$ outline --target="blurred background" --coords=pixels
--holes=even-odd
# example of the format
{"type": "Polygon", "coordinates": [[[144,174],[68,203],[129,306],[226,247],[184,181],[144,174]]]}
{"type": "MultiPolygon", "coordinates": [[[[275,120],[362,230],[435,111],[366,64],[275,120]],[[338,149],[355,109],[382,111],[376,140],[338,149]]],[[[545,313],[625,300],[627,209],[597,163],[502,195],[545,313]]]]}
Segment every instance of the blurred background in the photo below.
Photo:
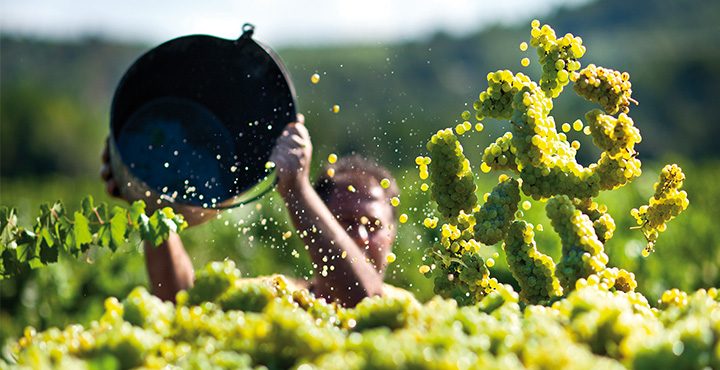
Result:
{"type": "MultiPolygon", "coordinates": [[[[123,204],[106,196],[99,174],[100,152],[109,131],[109,110],[115,88],[126,69],[147,50],[171,38],[198,33],[233,39],[240,36],[244,22],[255,24],[254,38],[272,47],[280,55],[295,86],[299,111],[304,114],[315,146],[313,175],[318,173],[330,153],[345,154],[353,151],[376,159],[392,170],[401,187],[400,213],[409,214],[409,222],[400,225],[395,261],[390,267],[385,281],[412,291],[422,300],[432,297],[432,281],[417,273],[423,252],[435,240],[436,230],[426,230],[421,222],[434,211],[427,194],[422,192],[414,161],[417,155],[426,155],[425,143],[436,130],[456,125],[487,85],[486,74],[501,68],[522,72],[537,80],[539,68],[534,50],[520,52],[519,43],[529,41],[530,21],[535,18],[552,26],[558,34],[571,33],[582,37],[588,52],[580,61],[630,73],[636,105],[629,111],[644,139],[638,146],[644,174],[631,185],[600,195],[598,202],[606,204],[617,225],[616,236],[605,244],[612,265],[636,272],[640,290],[653,303],[669,288],[692,290],[720,285],[720,245],[715,223],[719,220],[720,146],[716,144],[720,127],[715,109],[720,76],[720,3],[703,1],[641,0],[563,0],[484,2],[456,0],[413,2],[404,0],[349,2],[319,1],[205,1],[202,6],[184,1],[169,3],[131,1],[119,2],[7,0],[0,3],[0,205],[17,208],[21,225],[32,228],[40,204],[61,199],[70,210],[77,209],[83,196],[91,195],[98,201],[123,204]],[[645,240],[633,227],[630,209],[647,203],[662,165],[677,162],[687,174],[685,185],[692,205],[660,237],[654,254],[647,258],[639,256],[645,240]],[[519,63],[525,56],[532,61],[527,68],[519,63]],[[319,83],[311,83],[312,74],[320,75],[319,83]]],[[[148,285],[140,243],[135,239],[115,253],[95,249],[79,261],[60,255],[61,262],[0,282],[0,343],[17,336],[27,324],[40,329],[77,323],[87,324],[102,311],[102,301],[109,296],[123,297],[136,285],[148,285]]],[[[247,277],[280,272],[299,278],[312,276],[312,267],[299,239],[281,237],[290,227],[280,198],[273,191],[256,202],[233,210],[210,222],[182,233],[196,270],[213,260],[234,259],[247,277]]],[[[471,164],[478,169],[482,150],[508,129],[507,123],[486,121],[484,131],[467,133],[460,139],[471,164]]],[[[559,239],[544,216],[543,203],[533,201],[524,218],[545,228],[536,237],[539,249],[559,260],[559,239]]],[[[582,118],[589,105],[567,89],[555,102],[552,114],[559,124],[582,118]]],[[[569,133],[569,138],[583,143],[578,158],[585,165],[597,160],[599,153],[586,135],[569,133]]],[[[483,255],[502,254],[491,273],[503,282],[512,283],[499,245],[487,247],[483,255]]],[[[481,193],[490,191],[498,176],[475,171],[481,193]]]]}

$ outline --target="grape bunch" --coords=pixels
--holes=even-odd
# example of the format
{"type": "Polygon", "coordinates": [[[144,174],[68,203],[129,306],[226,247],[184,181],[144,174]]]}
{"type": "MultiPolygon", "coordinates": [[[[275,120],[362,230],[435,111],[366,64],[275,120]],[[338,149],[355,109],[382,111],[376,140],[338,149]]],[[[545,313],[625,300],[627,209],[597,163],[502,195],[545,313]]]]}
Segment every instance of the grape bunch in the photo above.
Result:
{"type": "Polygon", "coordinates": [[[442,225],[441,230],[440,240],[434,243],[432,247],[426,249],[424,262],[419,271],[427,276],[436,275],[434,282],[434,293],[455,298],[462,305],[473,304],[481,300],[484,296],[498,285],[498,280],[490,278],[488,269],[483,258],[479,256],[480,245],[474,238],[473,229],[475,225],[475,216],[461,212],[458,217],[442,225]]]}
{"type": "Polygon", "coordinates": [[[640,142],[641,138],[639,130],[635,127],[632,119],[623,112],[616,118],[610,115],[604,114],[599,109],[595,109],[588,112],[585,116],[595,145],[606,153],[612,158],[616,158],[619,156],[629,158],[635,155],[634,145],[640,142]]]}
{"type": "Polygon", "coordinates": [[[515,147],[510,145],[510,142],[512,138],[512,133],[508,132],[489,145],[484,151],[482,158],[483,163],[492,170],[497,172],[506,170],[510,170],[516,173],[519,173],[516,162],[515,147]]]}
{"type": "MultiPolygon", "coordinates": [[[[612,268],[607,268],[598,273],[590,275],[586,278],[581,278],[576,281],[575,288],[578,289],[585,287],[589,285],[597,286],[600,290],[608,292],[615,291],[627,293],[634,292],[637,287],[637,282],[633,273],[614,267],[612,268]]],[[[648,305],[647,300],[639,302],[646,306],[648,305]]]]}
{"type": "Polygon", "coordinates": [[[560,38],[557,37],[554,30],[548,25],[544,25],[540,28],[540,22],[536,20],[532,22],[532,25],[530,45],[538,50],[539,62],[542,66],[542,73],[539,84],[543,91],[550,97],[554,98],[558,96],[569,82],[571,73],[581,68],[581,63],[577,60],[584,55],[586,49],[582,44],[582,39],[569,33],[560,38]]]}
{"type": "Polygon", "coordinates": [[[593,223],[593,227],[598,238],[603,244],[613,236],[616,226],[614,220],[608,212],[607,214],[607,207],[604,205],[599,205],[590,198],[572,200],[574,205],[574,206],[583,213],[587,215],[593,223]]]}
{"type": "Polygon", "coordinates": [[[648,243],[643,252],[645,256],[654,251],[654,246],[659,232],[666,230],[666,223],[671,220],[688,207],[689,203],[686,192],[680,189],[685,178],[681,168],[675,164],[667,165],[662,169],[658,182],[655,183],[655,192],[648,205],[644,205],[639,208],[632,209],[631,214],[636,219],[639,226],[646,238],[648,243]]]}
{"type": "Polygon", "coordinates": [[[474,239],[484,244],[489,245],[495,244],[504,239],[512,221],[514,220],[520,200],[519,184],[517,180],[506,176],[500,178],[498,185],[496,185],[481,208],[474,214],[475,224],[473,228],[474,235],[474,239]]]}
{"type": "MultiPolygon", "coordinates": [[[[472,298],[477,289],[462,284],[483,284],[492,280],[481,270],[462,270],[459,262],[465,253],[479,253],[480,246],[494,244],[503,240],[513,253],[508,256],[508,265],[523,289],[522,296],[526,301],[548,301],[555,291],[550,278],[557,279],[566,294],[575,289],[577,281],[605,272],[608,258],[604,251],[604,243],[611,239],[615,230],[615,222],[605,208],[593,200],[602,191],[614,190],[629,183],[642,174],[641,164],[634,146],[642,140],[640,132],[628,114],[632,100],[629,75],[591,64],[583,70],[579,61],[586,51],[581,39],[570,34],[558,38],[551,26],[532,21],[530,46],[536,48],[542,70],[539,82],[532,81],[527,75],[501,69],[487,74],[488,86],[472,104],[478,122],[488,118],[510,121],[510,130],[487,146],[483,152],[481,168],[483,172],[511,172],[520,177],[517,181],[506,177],[487,197],[485,204],[468,217],[470,206],[449,212],[447,202],[457,193],[448,180],[433,176],[433,195],[443,218],[450,225],[443,225],[442,237],[428,252],[421,272],[429,276],[436,272],[436,293],[459,291],[472,298]],[[542,268],[529,269],[530,264],[541,263],[519,255],[518,248],[539,257],[538,252],[530,247],[533,243],[520,236],[520,226],[509,236],[508,230],[515,217],[522,217],[517,207],[523,196],[547,202],[546,213],[561,240],[562,256],[553,273],[549,263],[542,268]],[[578,142],[568,143],[569,124],[564,124],[560,133],[552,115],[553,101],[571,81],[579,95],[604,109],[591,109],[585,116],[587,123],[585,133],[592,136],[593,142],[602,152],[597,162],[584,166],[577,162],[578,142]],[[463,271],[473,271],[471,278],[463,279],[463,271]],[[462,214],[467,222],[460,225],[457,217],[462,214]]],[[[650,204],[631,211],[648,241],[645,256],[651,251],[659,231],[665,230],[665,224],[687,207],[687,194],[678,190],[684,177],[679,167],[664,170],[650,204]]],[[[445,162],[454,148],[462,148],[450,129],[439,131],[428,144],[432,165],[438,159],[445,162]],[[438,143],[451,147],[443,153],[437,149],[438,143]]],[[[632,276],[623,272],[609,272],[616,290],[631,293],[636,285],[632,276]]],[[[470,168],[461,150],[456,150],[453,168],[470,168]]],[[[462,131],[469,129],[470,111],[464,111],[462,131]]],[[[583,122],[577,119],[574,124],[576,131],[582,130],[583,122]]],[[[475,296],[478,300],[491,293],[491,289],[475,296]]],[[[436,227],[429,217],[424,225],[436,227]]],[[[442,177],[454,180],[462,175],[442,177]]],[[[526,51],[528,44],[522,43],[521,50],[526,51]]],[[[461,190],[471,188],[463,183],[461,190]]]]}
{"type": "Polygon", "coordinates": [[[604,270],[608,261],[608,257],[604,252],[603,245],[597,237],[593,223],[587,215],[576,209],[571,200],[566,196],[556,196],[547,201],[546,212],[556,233],[560,236],[562,247],[562,257],[556,268],[556,275],[565,291],[569,291],[573,289],[576,281],[580,278],[586,278],[592,274],[604,270]]]}
{"type": "Polygon", "coordinates": [[[470,168],[470,163],[464,156],[462,147],[450,128],[437,132],[427,145],[433,159],[429,166],[430,179],[433,184],[431,188],[431,199],[437,203],[438,210],[444,220],[455,218],[461,211],[470,212],[477,206],[477,197],[475,193],[477,186],[474,181],[474,176],[470,168]]]}
{"type": "Polygon", "coordinates": [[[479,99],[473,103],[473,107],[476,111],[476,117],[479,121],[486,117],[504,120],[509,120],[514,113],[513,98],[524,87],[531,82],[530,78],[522,74],[513,75],[511,71],[507,70],[499,71],[488,73],[487,78],[488,84],[488,88],[479,94],[479,99]]]}
{"type": "MultiPolygon", "coordinates": [[[[0,369],[225,369],[229,370],[292,369],[496,369],[624,369],[639,370],[663,368],[692,369],[719,368],[720,358],[716,339],[720,336],[720,297],[716,288],[688,292],[672,289],[662,294],[658,307],[652,307],[642,294],[622,287],[633,283],[632,275],[621,269],[610,268],[578,280],[574,290],[546,305],[528,303],[508,284],[498,284],[474,305],[461,306],[456,300],[436,297],[422,303],[411,297],[369,297],[352,308],[344,308],[317,298],[283,276],[234,280],[219,297],[249,284],[269,292],[271,299],[257,311],[223,308],[217,299],[189,306],[186,293],[177,297],[178,304],[163,302],[140,286],[122,300],[112,297],[106,300],[104,310],[89,326],[73,325],[38,332],[30,327],[5,351],[12,357],[12,364],[0,359],[0,369]]],[[[203,279],[221,281],[228,275],[224,269],[234,270],[228,262],[217,262],[223,269],[209,268],[203,279]]],[[[511,229],[524,234],[529,226],[518,220],[511,229]]]]}
{"type": "Polygon", "coordinates": [[[554,277],[555,265],[552,258],[539,252],[535,244],[533,226],[521,220],[512,223],[505,239],[504,249],[510,271],[520,286],[520,299],[531,304],[537,304],[543,302],[548,302],[552,299],[561,296],[562,292],[558,280],[554,277]]]}
{"type": "Polygon", "coordinates": [[[615,114],[619,112],[628,113],[631,102],[638,103],[631,97],[632,91],[628,72],[621,73],[608,68],[598,67],[590,63],[587,67],[578,72],[574,72],[570,74],[570,80],[574,82],[573,88],[577,94],[590,101],[597,103],[609,114],[615,114]]]}

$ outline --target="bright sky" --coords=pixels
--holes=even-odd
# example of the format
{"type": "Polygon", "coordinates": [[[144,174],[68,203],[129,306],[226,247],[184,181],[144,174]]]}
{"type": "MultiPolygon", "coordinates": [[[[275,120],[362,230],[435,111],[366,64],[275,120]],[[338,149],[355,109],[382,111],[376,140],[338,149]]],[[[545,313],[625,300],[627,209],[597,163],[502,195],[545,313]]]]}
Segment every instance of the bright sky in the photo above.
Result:
{"type": "Polygon", "coordinates": [[[244,23],[255,24],[255,38],[276,47],[297,44],[318,44],[358,42],[370,43],[415,40],[442,30],[455,35],[471,33],[495,23],[510,24],[529,21],[533,18],[541,18],[560,5],[576,6],[592,0],[342,0],[209,0],[197,1],[183,0],[167,1],[137,0],[2,0],[0,4],[0,30],[26,35],[54,38],[75,38],[89,35],[102,36],[127,41],[138,41],[155,44],[183,35],[201,33],[230,39],[239,37],[244,23]]]}

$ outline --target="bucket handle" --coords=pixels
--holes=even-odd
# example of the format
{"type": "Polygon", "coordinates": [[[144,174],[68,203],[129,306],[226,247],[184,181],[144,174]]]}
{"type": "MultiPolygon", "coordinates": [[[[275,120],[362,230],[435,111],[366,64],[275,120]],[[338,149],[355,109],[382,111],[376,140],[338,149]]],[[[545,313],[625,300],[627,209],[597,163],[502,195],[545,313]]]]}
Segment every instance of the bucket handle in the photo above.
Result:
{"type": "Polygon", "coordinates": [[[250,39],[252,36],[254,32],[255,27],[253,24],[249,23],[245,23],[242,28],[243,32],[238,41],[245,39],[250,39]]]}

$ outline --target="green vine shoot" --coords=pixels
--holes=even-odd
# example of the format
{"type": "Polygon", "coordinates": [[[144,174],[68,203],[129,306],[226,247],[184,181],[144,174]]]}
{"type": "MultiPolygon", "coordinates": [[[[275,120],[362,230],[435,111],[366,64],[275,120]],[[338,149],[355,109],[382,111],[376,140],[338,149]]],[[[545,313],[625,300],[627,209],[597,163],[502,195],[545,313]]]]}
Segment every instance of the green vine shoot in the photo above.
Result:
{"type": "Polygon", "coordinates": [[[82,199],[79,210],[68,211],[62,201],[42,204],[35,225],[30,229],[20,226],[16,208],[0,207],[0,278],[7,278],[19,275],[22,271],[57,262],[59,253],[63,250],[73,257],[78,258],[88,251],[91,246],[104,247],[114,251],[129,240],[131,234],[136,233],[144,240],[149,241],[156,246],[169,237],[169,232],[178,232],[187,226],[182,216],[176,213],[169,207],[155,211],[150,217],[145,214],[145,202],[139,200],[126,207],[115,206],[111,208],[104,203],[94,204],[92,197],[88,196],[82,199]]]}

